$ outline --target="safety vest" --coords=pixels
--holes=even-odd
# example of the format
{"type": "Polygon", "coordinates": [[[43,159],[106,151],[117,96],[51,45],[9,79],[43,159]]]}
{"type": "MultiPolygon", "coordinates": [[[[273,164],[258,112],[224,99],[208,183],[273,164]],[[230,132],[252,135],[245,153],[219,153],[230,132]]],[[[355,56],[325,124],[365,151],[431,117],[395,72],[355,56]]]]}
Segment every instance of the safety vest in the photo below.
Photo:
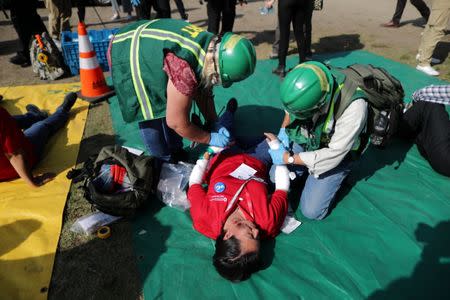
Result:
{"type": "MultiPolygon", "coordinates": [[[[343,102],[348,106],[354,100],[362,98],[366,98],[366,96],[362,90],[358,88],[348,101],[341,101],[341,91],[344,85],[345,75],[331,67],[331,72],[335,80],[335,87],[327,113],[319,117],[315,122],[299,120],[291,115],[290,117],[291,123],[286,128],[286,132],[290,140],[302,146],[305,151],[313,151],[327,146],[334,132],[335,121],[335,112],[339,110],[339,105],[343,102]]],[[[357,139],[354,144],[352,150],[358,150],[360,146],[360,138],[357,139]]]]}
{"type": "Polygon", "coordinates": [[[163,70],[163,63],[166,52],[171,52],[188,63],[195,74],[198,83],[200,82],[205,58],[209,44],[214,35],[196,26],[181,20],[167,19],[157,19],[152,21],[144,20],[136,22],[122,28],[113,38],[111,53],[111,69],[113,82],[118,98],[120,107],[124,120],[128,122],[156,119],[165,117],[167,98],[166,92],[168,80],[168,76],[163,70]]]}

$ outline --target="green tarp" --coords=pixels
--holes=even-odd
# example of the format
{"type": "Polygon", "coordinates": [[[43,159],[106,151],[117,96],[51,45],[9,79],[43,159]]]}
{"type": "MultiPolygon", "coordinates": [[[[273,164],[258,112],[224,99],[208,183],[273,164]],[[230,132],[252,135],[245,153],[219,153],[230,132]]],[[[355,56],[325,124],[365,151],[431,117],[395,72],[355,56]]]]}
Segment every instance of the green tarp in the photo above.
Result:
{"type": "MultiPolygon", "coordinates": [[[[297,210],[297,216],[304,223],[290,235],[280,234],[275,240],[264,244],[265,268],[245,282],[234,284],[222,279],[213,268],[211,261],[215,243],[192,229],[189,213],[163,206],[156,198],[148,210],[134,221],[134,246],[142,276],[145,299],[381,299],[450,299],[450,179],[434,172],[418,152],[416,146],[397,139],[387,150],[369,149],[355,166],[338,195],[338,202],[328,217],[321,221],[309,221],[297,210]]],[[[236,114],[236,127],[242,135],[261,134],[265,131],[277,132],[283,115],[279,99],[280,80],[271,73],[277,61],[259,61],[255,73],[252,77],[227,89],[216,88],[216,107],[219,111],[231,96],[238,98],[239,108],[236,114]]],[[[368,63],[384,67],[403,82],[408,102],[413,91],[429,84],[447,84],[404,65],[364,51],[355,51],[316,56],[317,60],[324,61],[335,66],[344,66],[354,63],[368,63]]],[[[136,124],[123,124],[116,98],[111,100],[111,111],[114,128],[120,142],[136,148],[143,148],[136,124]]],[[[289,193],[294,207],[298,206],[299,190],[289,193]]],[[[297,59],[292,57],[288,62],[293,66],[297,59]]]]}

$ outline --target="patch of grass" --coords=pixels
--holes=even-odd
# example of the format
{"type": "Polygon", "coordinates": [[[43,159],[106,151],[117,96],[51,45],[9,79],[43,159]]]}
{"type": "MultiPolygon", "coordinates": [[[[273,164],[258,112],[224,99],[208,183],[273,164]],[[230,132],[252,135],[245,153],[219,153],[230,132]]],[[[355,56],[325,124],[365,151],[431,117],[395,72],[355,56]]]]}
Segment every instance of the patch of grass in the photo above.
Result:
{"type": "Polygon", "coordinates": [[[400,56],[400,60],[404,61],[408,61],[412,59],[410,58],[412,58],[410,54],[404,54],[400,56]]]}
{"type": "MultiPolygon", "coordinates": [[[[92,212],[91,204],[84,198],[84,193],[81,188],[82,183],[72,184],[67,200],[63,220],[63,225],[55,261],[49,292],[48,299],[142,299],[142,286],[133,249],[131,222],[123,220],[111,225],[112,236],[105,240],[98,239],[95,235],[88,236],[70,231],[72,224],[79,218],[92,212]]],[[[77,168],[81,167],[83,162],[90,156],[97,154],[103,146],[114,144],[115,140],[111,122],[108,103],[104,102],[99,105],[90,108],[78,157],[77,168]]]]}

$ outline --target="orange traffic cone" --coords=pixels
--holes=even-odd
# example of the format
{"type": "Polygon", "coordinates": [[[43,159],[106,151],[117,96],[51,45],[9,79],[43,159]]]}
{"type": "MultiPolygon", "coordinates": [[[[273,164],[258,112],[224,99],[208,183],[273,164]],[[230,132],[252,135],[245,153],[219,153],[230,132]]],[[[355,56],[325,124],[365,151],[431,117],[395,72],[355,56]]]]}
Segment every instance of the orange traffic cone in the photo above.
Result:
{"type": "Polygon", "coordinates": [[[95,103],[113,95],[115,91],[110,89],[106,84],[102,69],[99,65],[96,55],[88,36],[85,24],[81,21],[78,26],[79,53],[81,90],[79,93],[80,97],[88,102],[95,103]]]}

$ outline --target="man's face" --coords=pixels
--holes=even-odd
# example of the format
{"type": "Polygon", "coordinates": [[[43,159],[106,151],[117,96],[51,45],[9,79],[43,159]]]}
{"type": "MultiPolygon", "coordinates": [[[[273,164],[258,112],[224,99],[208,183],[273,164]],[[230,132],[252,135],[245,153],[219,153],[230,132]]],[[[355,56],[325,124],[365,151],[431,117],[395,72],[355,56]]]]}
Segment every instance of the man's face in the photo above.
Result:
{"type": "Polygon", "coordinates": [[[232,220],[230,225],[227,230],[224,236],[225,241],[233,236],[240,241],[241,255],[253,252],[258,252],[260,247],[259,236],[259,231],[256,227],[254,223],[247,220],[232,220]]]}

